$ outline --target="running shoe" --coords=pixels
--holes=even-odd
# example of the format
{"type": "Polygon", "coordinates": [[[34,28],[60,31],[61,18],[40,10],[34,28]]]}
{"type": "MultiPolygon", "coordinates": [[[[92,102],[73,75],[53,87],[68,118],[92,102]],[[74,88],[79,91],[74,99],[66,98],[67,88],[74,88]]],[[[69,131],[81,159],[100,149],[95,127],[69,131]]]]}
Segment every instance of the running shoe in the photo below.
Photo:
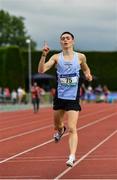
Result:
{"type": "Polygon", "coordinates": [[[54,138],[55,142],[58,142],[61,138],[65,132],[66,131],[66,127],[64,126],[62,130],[63,131],[59,131],[54,134],[54,138]]]}
{"type": "Polygon", "coordinates": [[[74,155],[70,155],[68,161],[66,163],[67,166],[72,167],[73,167],[74,161],[75,163],[75,156],[74,155]]]}

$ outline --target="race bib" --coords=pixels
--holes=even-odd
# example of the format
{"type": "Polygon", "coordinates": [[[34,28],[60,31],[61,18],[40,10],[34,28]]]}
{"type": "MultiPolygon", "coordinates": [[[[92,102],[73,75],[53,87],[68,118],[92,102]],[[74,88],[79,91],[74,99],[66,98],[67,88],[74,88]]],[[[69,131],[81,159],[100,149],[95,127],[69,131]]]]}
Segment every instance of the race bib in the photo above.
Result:
{"type": "Polygon", "coordinates": [[[62,85],[73,86],[77,85],[78,83],[78,76],[75,75],[77,74],[71,74],[67,75],[60,75],[60,82],[62,85]]]}

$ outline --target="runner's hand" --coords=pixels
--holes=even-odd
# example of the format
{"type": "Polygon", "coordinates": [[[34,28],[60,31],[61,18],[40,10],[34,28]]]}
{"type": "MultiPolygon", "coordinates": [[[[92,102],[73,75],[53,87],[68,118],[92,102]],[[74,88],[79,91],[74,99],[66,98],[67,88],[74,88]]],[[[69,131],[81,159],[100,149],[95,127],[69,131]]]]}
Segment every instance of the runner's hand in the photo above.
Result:
{"type": "Polygon", "coordinates": [[[48,46],[47,42],[44,41],[44,45],[42,51],[43,55],[47,56],[47,54],[48,54],[50,50],[48,46]]]}
{"type": "Polygon", "coordinates": [[[85,76],[86,80],[91,81],[93,80],[93,78],[91,74],[89,73],[85,73],[85,76]]]}

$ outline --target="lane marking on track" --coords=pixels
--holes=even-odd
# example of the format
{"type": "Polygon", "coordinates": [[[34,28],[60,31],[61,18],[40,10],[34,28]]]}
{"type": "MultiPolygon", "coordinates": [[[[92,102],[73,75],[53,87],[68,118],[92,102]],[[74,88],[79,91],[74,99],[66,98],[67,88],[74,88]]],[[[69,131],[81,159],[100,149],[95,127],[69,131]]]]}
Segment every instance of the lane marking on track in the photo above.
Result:
{"type": "MultiPolygon", "coordinates": [[[[20,114],[16,114],[12,116],[12,114],[10,115],[8,115],[7,119],[5,118],[4,120],[4,117],[0,118],[0,120],[3,120],[1,121],[0,121],[0,125],[3,125],[9,122],[10,120],[10,124],[12,122],[17,122],[17,118],[22,119],[22,114],[23,116],[23,121],[25,118],[25,121],[28,117],[28,119],[37,118],[38,116],[38,114],[24,112],[24,113],[23,115],[21,111],[20,114]]],[[[44,113],[44,118],[46,118],[47,114],[44,113]]],[[[42,113],[41,111],[40,113],[42,113]]]]}
{"type": "MultiPolygon", "coordinates": [[[[23,116],[13,117],[8,117],[10,118],[6,121],[5,122],[2,118],[2,123],[0,120],[0,125],[4,125],[8,123],[11,123],[9,124],[19,122],[29,119],[28,120],[27,124],[28,123],[30,119],[32,121],[33,118],[33,121],[39,117],[37,116],[36,116],[28,114],[28,116],[26,113],[25,117],[23,114],[23,116]]],[[[44,116],[45,120],[49,119],[46,117],[45,117],[44,116]]]]}
{"type": "Polygon", "coordinates": [[[117,114],[117,112],[111,114],[96,120],[97,121],[94,121],[90,123],[79,128],[77,129],[80,130],[84,128],[95,124],[100,122],[113,116],[117,114]]]}
{"type": "MultiPolygon", "coordinates": [[[[18,127],[18,128],[24,125],[32,124],[35,123],[39,123],[37,122],[28,122],[30,123],[25,123],[21,125],[18,125],[14,126],[7,128],[9,127],[1,129],[0,130],[0,131],[5,130],[7,130],[11,128],[15,128],[18,127]]],[[[104,112],[106,111],[102,110],[101,111],[90,113],[85,114],[80,116],[80,119],[85,117],[88,116],[96,114],[103,112],[104,112]]],[[[15,137],[17,137],[17,135],[13,136],[11,136],[7,138],[1,139],[0,142],[6,141],[5,140],[5,139],[8,140],[6,139],[10,140],[8,138],[12,137],[10,138],[15,137]]],[[[29,130],[27,133],[30,132],[29,130]]],[[[52,126],[52,124],[49,125],[52,126]]],[[[48,119],[43,119],[46,120],[48,119]]],[[[37,130],[36,128],[35,130],[37,130]]],[[[39,129],[39,128],[38,127],[38,129],[39,129]]]]}
{"type": "Polygon", "coordinates": [[[14,136],[9,136],[11,137],[5,138],[0,140],[0,143],[3,142],[13,139],[19,137],[29,134],[34,133],[34,132],[46,129],[52,127],[52,125],[47,125],[49,126],[40,127],[42,128],[33,129],[33,130],[22,133],[18,134],[14,136]]]}
{"type": "Polygon", "coordinates": [[[19,153],[10,157],[5,159],[1,161],[0,160],[0,164],[1,164],[15,158],[19,156],[29,152],[36,149],[48,144],[54,141],[52,138],[51,140],[50,140],[38,145],[26,150],[19,153]]]}
{"type": "MultiPolygon", "coordinates": [[[[64,162],[65,163],[66,158],[61,159],[63,158],[59,159],[61,158],[55,158],[53,159],[15,159],[10,161],[10,163],[17,163],[15,164],[20,163],[26,163],[35,162],[33,163],[38,162],[50,162],[48,163],[57,162],[64,162]]],[[[115,161],[117,161],[117,157],[116,159],[114,158],[109,159],[111,158],[107,159],[108,158],[103,159],[105,158],[95,159],[87,159],[89,158],[85,159],[86,162],[87,160],[90,164],[91,161],[95,161],[97,164],[97,161],[102,161],[100,162],[105,161],[107,161],[107,163],[110,163],[111,160],[112,162],[115,161]]]]}
{"type": "MultiPolygon", "coordinates": [[[[33,133],[37,131],[43,130],[48,128],[53,127],[52,123],[51,125],[45,126],[40,128],[34,129],[33,130],[18,134],[17,135],[11,136],[7,138],[2,139],[1,138],[0,143],[3,142],[13,139],[19,137],[33,133]]],[[[78,130],[80,130],[84,128],[92,125],[104,120],[116,114],[117,114],[117,112],[116,112],[114,113],[113,113],[109,115],[104,117],[92,122],[85,125],[77,129],[78,130]]],[[[82,118],[86,115],[79,117],[82,118]]],[[[64,135],[65,137],[66,135],[66,134],[64,135]]],[[[68,132],[67,134],[68,135],[68,132]]]]}
{"type": "MultiPolygon", "coordinates": [[[[92,180],[94,180],[93,176],[94,177],[99,179],[96,180],[100,180],[103,179],[104,180],[103,177],[109,176],[107,177],[113,177],[114,178],[115,177],[116,178],[117,176],[117,174],[113,174],[115,173],[111,174],[113,173],[106,175],[108,174],[100,174],[100,179],[99,178],[99,174],[85,174],[80,176],[85,178],[85,180],[87,180],[88,175],[89,176],[93,178],[92,180]]],[[[112,180],[114,179],[110,179],[110,180],[112,180]]],[[[105,179],[108,180],[109,180],[109,179],[105,179]]],[[[117,180],[115,179],[113,180],[117,180]]]]}
{"type": "MultiPolygon", "coordinates": [[[[0,164],[1,164],[15,158],[19,156],[29,152],[35,149],[39,148],[52,142],[54,142],[54,139],[50,139],[50,140],[38,145],[33,147],[34,148],[30,148],[26,150],[12,156],[1,161],[0,160],[0,164]]],[[[90,126],[94,124],[99,123],[99,122],[111,117],[116,114],[117,114],[117,112],[115,113],[114,113],[103,118],[101,118],[98,122],[98,120],[95,122],[90,123],[79,128],[76,130],[80,130],[90,126]]],[[[63,136],[66,136],[70,133],[67,133],[63,136]]]]}
{"type": "MultiPolygon", "coordinates": [[[[39,175],[35,176],[37,175],[33,176],[4,176],[4,179],[5,180],[13,179],[16,180],[18,179],[23,180],[28,180],[26,179],[31,180],[39,180],[40,178],[40,176],[39,175]],[[6,179],[6,178],[7,178],[8,179],[6,179]],[[15,179],[14,179],[14,178],[15,178],[15,179]]],[[[111,178],[106,179],[108,178],[104,179],[103,177],[103,180],[116,180],[115,178],[113,179],[112,178],[110,179],[111,178]]],[[[83,179],[79,178],[81,179],[78,178],[77,180],[90,180],[92,179],[88,179],[84,178],[86,179],[82,178],[83,179]]],[[[91,180],[102,180],[98,178],[94,179],[94,178],[91,180]]],[[[1,177],[0,178],[1,178],[2,178],[2,179],[1,179],[0,180],[2,180],[3,180],[3,178],[3,176],[1,177]]],[[[44,180],[51,180],[49,179],[43,179],[44,180]]],[[[68,180],[72,180],[74,179],[70,179],[68,180]]],[[[68,179],[63,179],[66,180],[68,179]]],[[[114,173],[114,175],[115,175],[115,174],[114,173]]],[[[41,179],[41,180],[42,180],[42,179],[41,179]]]]}
{"type": "MultiPolygon", "coordinates": [[[[84,118],[84,117],[96,114],[103,112],[107,111],[106,112],[108,111],[106,110],[113,110],[113,107],[110,108],[110,107],[107,108],[103,110],[101,110],[91,113],[93,112],[89,112],[85,114],[79,116],[79,118],[84,118]]],[[[22,123],[22,125],[17,126],[19,125],[11,126],[8,127],[6,128],[1,128],[0,131],[7,130],[7,128],[8,128],[8,129],[22,126],[23,125],[22,123]]],[[[24,117],[23,115],[23,120],[27,119],[27,113],[24,117]],[[25,117],[26,115],[26,119],[25,117]]],[[[24,123],[24,126],[25,124],[36,123],[34,122],[26,122],[28,123],[24,123]]],[[[30,118],[31,116],[31,118],[35,116],[32,115],[29,115],[28,118],[30,118]]],[[[9,122],[9,120],[6,122],[6,121],[1,123],[4,123],[2,124],[7,123],[9,122]]],[[[46,116],[44,120],[47,120],[46,116]]],[[[15,119],[12,120],[15,121],[16,117],[15,119]]],[[[11,118],[12,118],[12,117],[11,116],[11,118]]],[[[14,117],[13,116],[13,118],[14,118],[14,117]]],[[[19,117],[18,116],[18,118],[19,118],[19,117]]],[[[21,116],[21,118],[22,118],[22,117],[21,116]]],[[[11,124],[11,121],[10,122],[11,124]]],[[[0,125],[1,125],[1,124],[0,123],[0,125]]]]}
{"type": "MultiPolygon", "coordinates": [[[[1,128],[0,131],[8,130],[11,129],[18,128],[23,126],[23,127],[28,125],[37,124],[38,123],[39,125],[39,121],[35,120],[37,121],[34,120],[33,121],[26,123],[22,123],[21,125],[17,125],[11,126],[5,128],[1,128]]],[[[49,119],[47,118],[43,120],[45,121],[45,122],[49,119]]],[[[23,120],[25,120],[24,117],[23,120]]]]}
{"type": "MultiPolygon", "coordinates": [[[[32,175],[28,176],[29,175],[25,176],[27,175],[21,176],[22,175],[16,176],[12,176],[14,175],[10,176],[4,176],[4,179],[3,178],[3,176],[0,176],[0,180],[16,180],[20,179],[18,180],[40,180],[38,179],[43,180],[39,178],[41,177],[39,175],[35,176],[37,175],[34,175],[30,176],[32,175]],[[1,179],[1,178],[2,178],[2,179],[1,179]]],[[[49,179],[42,179],[45,180],[51,180],[49,179]]],[[[96,180],[98,180],[97,178],[96,180]]],[[[105,180],[107,180],[106,178],[105,180]]],[[[93,178],[93,180],[94,180],[94,179],[93,178]]],[[[104,179],[103,178],[103,180],[104,180],[104,179]]],[[[112,180],[112,179],[111,178],[111,180],[112,180]]]]}
{"type": "MultiPolygon", "coordinates": [[[[88,152],[84,155],[78,160],[75,162],[73,167],[75,167],[77,165],[86,158],[93,152],[97,149],[107,141],[113,136],[117,133],[117,130],[116,130],[108,136],[102,141],[93,148],[88,152]]],[[[70,167],[69,167],[61,173],[56,177],[53,179],[55,180],[59,179],[71,170],[73,169],[70,167]]]]}
{"type": "MultiPolygon", "coordinates": [[[[31,122],[33,121],[25,123],[24,123],[20,125],[10,126],[6,128],[1,128],[0,131],[8,130],[9,129],[13,129],[18,127],[18,128],[23,126],[35,123],[39,123],[39,121],[37,121],[33,122],[35,121],[31,122]]],[[[80,119],[85,117],[88,116],[100,113],[105,112],[108,110],[106,109],[107,110],[103,110],[97,111],[92,113],[92,112],[87,113],[83,115],[82,115],[79,117],[80,119]]],[[[43,119],[46,120],[50,120],[47,118],[43,119]]],[[[24,121],[26,118],[23,118],[24,121]]],[[[109,110],[111,110],[110,107],[109,110]]]]}

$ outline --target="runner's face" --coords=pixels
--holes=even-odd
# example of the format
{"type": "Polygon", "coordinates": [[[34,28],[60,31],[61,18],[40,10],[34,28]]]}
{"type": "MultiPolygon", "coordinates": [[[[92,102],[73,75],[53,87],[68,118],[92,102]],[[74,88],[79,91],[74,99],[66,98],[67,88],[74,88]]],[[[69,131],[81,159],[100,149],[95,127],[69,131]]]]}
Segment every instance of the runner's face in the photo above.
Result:
{"type": "Polygon", "coordinates": [[[65,34],[60,37],[60,41],[62,48],[67,49],[65,48],[73,47],[74,41],[74,40],[70,34],[65,34]]]}

